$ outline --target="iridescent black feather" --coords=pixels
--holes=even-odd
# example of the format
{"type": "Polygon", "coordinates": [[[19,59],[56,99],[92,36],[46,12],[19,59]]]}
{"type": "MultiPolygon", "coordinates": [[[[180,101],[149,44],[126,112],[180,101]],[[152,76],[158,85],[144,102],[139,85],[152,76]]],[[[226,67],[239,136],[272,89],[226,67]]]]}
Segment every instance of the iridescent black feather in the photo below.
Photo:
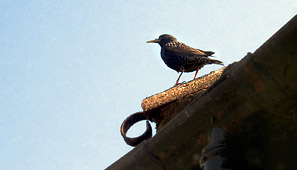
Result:
{"type": "MultiPolygon", "coordinates": [[[[205,51],[198,49],[193,48],[186,45],[182,43],[177,41],[176,38],[168,34],[164,34],[160,36],[158,37],[160,38],[153,40],[147,42],[152,43],[158,43],[161,47],[161,56],[166,65],[170,68],[182,74],[184,72],[191,72],[196,71],[195,78],[199,69],[208,64],[215,64],[224,65],[221,61],[209,58],[207,58],[215,53],[211,51],[205,51]]],[[[178,83],[179,78],[176,82],[178,83]]],[[[181,75],[178,77],[180,78],[181,75]]]]}

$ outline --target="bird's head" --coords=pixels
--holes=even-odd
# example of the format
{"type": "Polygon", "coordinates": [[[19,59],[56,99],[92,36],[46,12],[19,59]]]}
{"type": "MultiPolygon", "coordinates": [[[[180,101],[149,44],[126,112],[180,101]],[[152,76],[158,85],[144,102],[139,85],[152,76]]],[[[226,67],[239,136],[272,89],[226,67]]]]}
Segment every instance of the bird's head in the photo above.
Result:
{"type": "Polygon", "coordinates": [[[165,45],[167,43],[172,42],[176,42],[177,40],[176,38],[168,34],[162,34],[164,35],[160,35],[158,39],[153,40],[149,41],[146,42],[149,43],[158,43],[161,47],[165,45]]]}

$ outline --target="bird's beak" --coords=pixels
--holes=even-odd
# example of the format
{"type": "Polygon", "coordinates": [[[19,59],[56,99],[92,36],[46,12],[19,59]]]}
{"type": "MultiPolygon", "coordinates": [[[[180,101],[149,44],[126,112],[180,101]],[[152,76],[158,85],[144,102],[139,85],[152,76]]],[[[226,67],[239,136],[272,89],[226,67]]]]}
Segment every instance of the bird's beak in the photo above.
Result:
{"type": "Polygon", "coordinates": [[[158,39],[153,40],[147,41],[147,43],[159,43],[161,41],[158,39]]]}

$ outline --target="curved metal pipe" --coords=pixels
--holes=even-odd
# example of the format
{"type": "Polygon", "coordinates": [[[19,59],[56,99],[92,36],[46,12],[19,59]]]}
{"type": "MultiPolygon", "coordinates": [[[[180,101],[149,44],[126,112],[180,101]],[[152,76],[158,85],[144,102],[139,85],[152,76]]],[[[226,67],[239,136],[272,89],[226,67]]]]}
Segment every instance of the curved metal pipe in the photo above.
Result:
{"type": "Polygon", "coordinates": [[[125,119],[121,126],[121,134],[123,137],[126,143],[131,146],[135,146],[142,142],[143,141],[148,139],[152,137],[152,128],[149,122],[147,121],[146,122],[146,131],[140,136],[132,138],[126,136],[128,129],[136,123],[143,120],[148,120],[144,112],[136,112],[125,119]]]}

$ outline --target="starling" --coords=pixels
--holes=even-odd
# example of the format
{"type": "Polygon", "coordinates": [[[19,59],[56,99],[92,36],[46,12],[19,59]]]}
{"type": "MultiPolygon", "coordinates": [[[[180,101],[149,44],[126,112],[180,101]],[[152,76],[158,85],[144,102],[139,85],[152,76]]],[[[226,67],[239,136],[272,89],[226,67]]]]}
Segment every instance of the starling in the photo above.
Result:
{"type": "Polygon", "coordinates": [[[224,65],[221,61],[209,58],[207,58],[215,53],[211,51],[205,51],[198,49],[193,48],[186,45],[180,42],[178,42],[176,38],[168,34],[163,34],[157,39],[149,41],[146,42],[149,43],[158,43],[161,47],[161,57],[167,66],[172,69],[178,72],[181,72],[177,80],[175,85],[178,85],[179,80],[183,72],[191,72],[196,71],[194,78],[195,79],[200,68],[201,69],[204,65],[211,64],[217,64],[224,65]]]}

